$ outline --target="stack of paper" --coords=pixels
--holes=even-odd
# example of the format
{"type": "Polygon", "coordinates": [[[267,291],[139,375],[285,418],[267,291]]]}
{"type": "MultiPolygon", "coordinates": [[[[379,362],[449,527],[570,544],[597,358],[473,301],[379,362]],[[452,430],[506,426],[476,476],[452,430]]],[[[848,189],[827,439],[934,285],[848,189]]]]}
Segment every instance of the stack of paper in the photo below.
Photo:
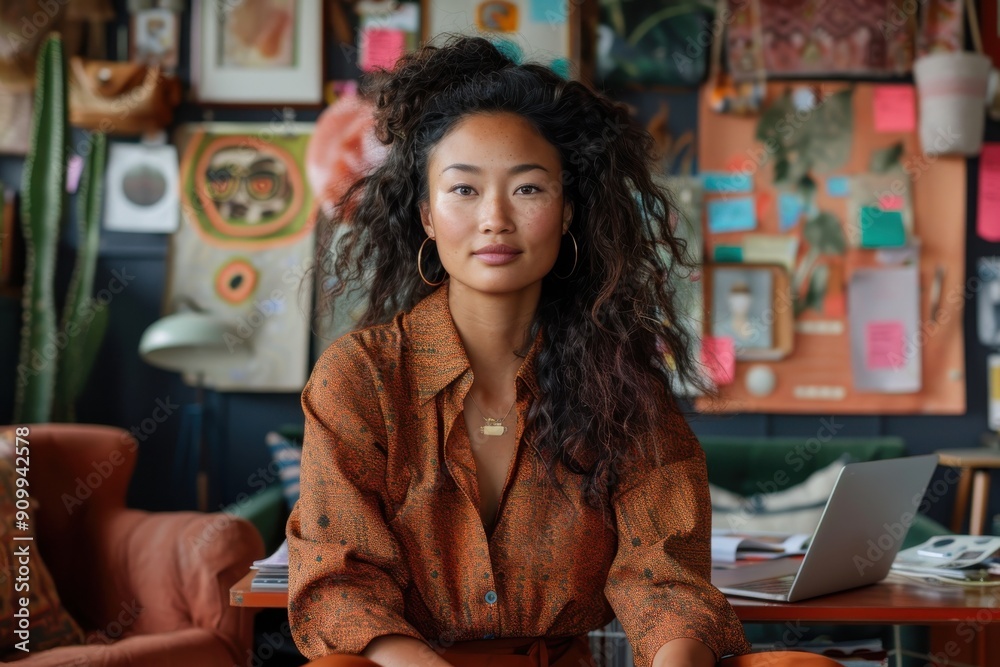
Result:
{"type": "Polygon", "coordinates": [[[251,569],[258,571],[251,583],[251,591],[283,591],[288,589],[288,545],[286,539],[271,556],[254,562],[251,569]]]}
{"type": "Polygon", "coordinates": [[[732,563],[740,559],[771,559],[786,556],[804,554],[806,546],[812,534],[801,533],[797,534],[756,531],[736,531],[712,529],[711,548],[712,561],[718,563],[732,563]]]}
{"type": "Polygon", "coordinates": [[[1000,547],[1000,536],[943,535],[934,537],[921,544],[899,552],[892,565],[892,571],[901,574],[930,576],[936,578],[979,581],[989,578],[991,564],[1000,547]]]}

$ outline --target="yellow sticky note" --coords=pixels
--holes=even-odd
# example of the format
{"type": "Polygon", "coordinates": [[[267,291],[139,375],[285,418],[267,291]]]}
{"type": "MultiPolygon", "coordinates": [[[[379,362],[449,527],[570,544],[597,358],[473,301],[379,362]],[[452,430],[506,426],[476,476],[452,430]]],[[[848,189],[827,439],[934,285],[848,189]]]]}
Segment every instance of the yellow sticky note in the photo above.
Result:
{"type": "Polygon", "coordinates": [[[743,237],[743,263],[768,264],[779,264],[785,267],[790,273],[793,269],[798,249],[798,239],[792,235],[774,234],[749,234],[743,237]]]}

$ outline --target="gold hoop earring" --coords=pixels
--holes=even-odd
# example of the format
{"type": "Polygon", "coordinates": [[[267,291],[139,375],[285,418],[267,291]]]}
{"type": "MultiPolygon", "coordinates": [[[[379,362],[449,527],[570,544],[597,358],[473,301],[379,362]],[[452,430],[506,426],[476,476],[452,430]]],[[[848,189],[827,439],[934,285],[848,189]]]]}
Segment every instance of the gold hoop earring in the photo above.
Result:
{"type": "Polygon", "coordinates": [[[569,234],[573,243],[574,251],[574,259],[573,266],[570,272],[563,276],[559,276],[553,270],[553,276],[560,279],[564,279],[568,278],[574,274],[578,259],[578,247],[574,237],[570,231],[567,231],[567,234],[569,234]]]}
{"type": "Polygon", "coordinates": [[[432,286],[436,286],[441,285],[445,280],[448,272],[445,272],[445,276],[440,281],[433,283],[427,280],[422,271],[422,252],[427,241],[434,240],[429,237],[427,237],[422,243],[418,251],[417,263],[418,273],[425,284],[432,286]]]}

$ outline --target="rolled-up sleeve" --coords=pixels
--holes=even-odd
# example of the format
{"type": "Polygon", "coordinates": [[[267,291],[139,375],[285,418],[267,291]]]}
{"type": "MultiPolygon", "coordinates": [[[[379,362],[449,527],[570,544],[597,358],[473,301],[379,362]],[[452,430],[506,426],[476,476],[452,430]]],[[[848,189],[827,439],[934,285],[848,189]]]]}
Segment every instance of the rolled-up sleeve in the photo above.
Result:
{"type": "Polygon", "coordinates": [[[622,471],[621,480],[611,499],[618,535],[618,547],[608,575],[605,596],[619,620],[632,647],[637,667],[651,667],[656,652],[667,642],[679,638],[691,638],[701,641],[713,650],[717,659],[730,654],[744,654],[750,649],[739,620],[724,595],[711,585],[711,509],[704,452],[692,430],[672,399],[664,399],[663,426],[646,454],[631,469],[622,471]]]}
{"type": "Polygon", "coordinates": [[[295,644],[309,660],[331,653],[360,654],[374,638],[389,634],[400,634],[425,639],[404,617],[403,592],[411,579],[398,542],[387,526],[384,509],[386,496],[386,428],[371,363],[361,345],[348,336],[334,343],[318,361],[302,394],[305,428],[301,465],[301,494],[286,525],[289,549],[289,618],[295,644]]]}

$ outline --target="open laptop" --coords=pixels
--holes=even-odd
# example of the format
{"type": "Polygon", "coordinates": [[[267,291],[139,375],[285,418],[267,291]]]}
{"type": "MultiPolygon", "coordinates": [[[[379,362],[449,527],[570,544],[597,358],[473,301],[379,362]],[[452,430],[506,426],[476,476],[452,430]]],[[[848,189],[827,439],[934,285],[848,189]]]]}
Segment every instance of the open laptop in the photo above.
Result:
{"type": "Polygon", "coordinates": [[[712,569],[712,583],[724,593],[731,595],[793,602],[878,582],[885,578],[914,518],[938,461],[937,454],[847,464],[841,472],[802,560],[785,558],[729,569],[712,569]]]}

